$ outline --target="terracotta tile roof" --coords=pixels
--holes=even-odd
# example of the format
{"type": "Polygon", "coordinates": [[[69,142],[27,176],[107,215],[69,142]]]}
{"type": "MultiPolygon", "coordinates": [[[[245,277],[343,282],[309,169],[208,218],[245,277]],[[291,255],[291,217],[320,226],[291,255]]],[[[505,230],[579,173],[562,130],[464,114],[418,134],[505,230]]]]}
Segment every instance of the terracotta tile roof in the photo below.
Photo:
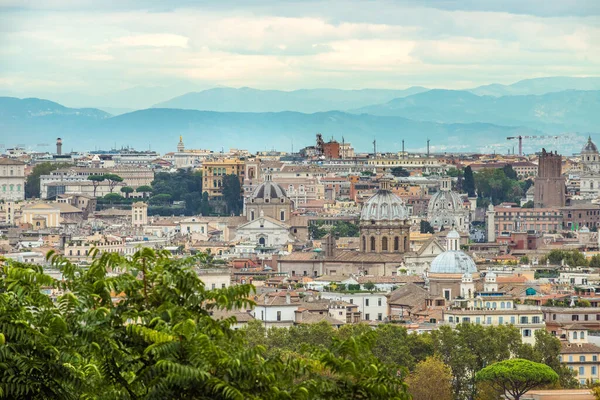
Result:
{"type": "Polygon", "coordinates": [[[590,343],[583,343],[577,344],[573,343],[568,343],[563,341],[561,344],[561,349],[560,354],[573,354],[596,353],[600,353],[600,347],[594,344],[590,343]]]}

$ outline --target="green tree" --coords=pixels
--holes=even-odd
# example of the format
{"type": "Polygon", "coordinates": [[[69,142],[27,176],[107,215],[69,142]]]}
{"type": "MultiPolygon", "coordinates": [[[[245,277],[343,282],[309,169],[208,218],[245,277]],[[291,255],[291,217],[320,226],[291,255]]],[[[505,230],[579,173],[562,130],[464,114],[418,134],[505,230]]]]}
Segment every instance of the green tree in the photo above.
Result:
{"type": "Polygon", "coordinates": [[[461,170],[456,168],[451,168],[446,171],[446,175],[449,177],[457,178],[458,177],[461,175],[461,170]]]}
{"type": "Polygon", "coordinates": [[[405,169],[401,167],[395,167],[391,169],[391,174],[395,177],[406,177],[410,176],[410,172],[405,169]]]}
{"type": "Polygon", "coordinates": [[[108,203],[112,204],[116,202],[119,203],[123,201],[124,199],[122,196],[116,193],[107,193],[103,198],[104,200],[110,202],[108,203]]]}
{"type": "Polygon", "coordinates": [[[518,180],[518,178],[517,174],[512,167],[512,165],[508,164],[502,168],[505,176],[509,179],[514,180],[518,180]]]}
{"type": "Polygon", "coordinates": [[[523,394],[536,387],[546,384],[555,383],[558,379],[558,375],[551,368],[544,364],[538,363],[523,359],[510,359],[487,366],[476,374],[476,380],[480,382],[483,381],[491,383],[491,385],[509,395],[515,400],[519,400],[523,394]]]}
{"type": "Polygon", "coordinates": [[[408,388],[413,400],[452,400],[452,385],[451,387],[452,374],[451,369],[438,358],[434,357],[430,357],[416,365],[415,371],[408,376],[407,381],[408,388]]]}
{"type": "Polygon", "coordinates": [[[104,177],[106,181],[108,181],[110,193],[113,193],[113,191],[115,187],[118,183],[123,182],[123,178],[115,174],[104,174],[104,177]]]}
{"type": "Polygon", "coordinates": [[[222,196],[225,203],[230,214],[239,215],[242,208],[242,202],[241,187],[240,182],[238,176],[233,174],[223,176],[223,181],[222,196]]]}
{"type": "Polygon", "coordinates": [[[534,202],[531,200],[530,200],[526,202],[520,207],[525,208],[534,208],[534,202]]]}
{"type": "Polygon", "coordinates": [[[201,212],[202,216],[206,216],[210,215],[211,211],[208,194],[206,191],[202,193],[201,212]]]}
{"type": "Polygon", "coordinates": [[[361,174],[363,176],[372,176],[376,175],[371,171],[368,171],[369,170],[365,171],[362,171],[361,174]]]}
{"type": "Polygon", "coordinates": [[[468,195],[468,197],[474,197],[475,195],[475,187],[476,189],[475,181],[472,169],[469,165],[464,169],[463,176],[463,189],[468,195]]]}
{"type": "Polygon", "coordinates": [[[152,196],[149,200],[149,204],[156,205],[166,205],[170,203],[171,201],[171,195],[167,194],[159,194],[152,196]]]}
{"type": "Polygon", "coordinates": [[[124,193],[126,198],[129,198],[129,195],[134,192],[134,189],[132,187],[126,186],[120,189],[121,192],[124,193]]]}
{"type": "Polygon", "coordinates": [[[420,233],[425,234],[425,233],[429,233],[433,234],[434,233],[434,229],[430,223],[426,220],[421,220],[420,223],[420,233]]]}
{"type": "Polygon", "coordinates": [[[96,197],[96,195],[97,189],[100,183],[106,180],[106,179],[105,175],[89,175],[87,179],[91,181],[93,185],[93,196],[96,197]]]}
{"type": "Polygon", "coordinates": [[[375,285],[373,282],[369,281],[363,285],[365,290],[372,291],[374,290],[376,286],[375,285]]]}
{"type": "Polygon", "coordinates": [[[595,268],[600,268],[600,255],[593,255],[589,261],[589,266],[595,268]]]}
{"type": "Polygon", "coordinates": [[[36,164],[32,171],[27,177],[25,185],[25,198],[40,198],[40,176],[49,174],[53,171],[64,168],[72,167],[74,165],[67,163],[61,163],[53,164],[55,163],[44,162],[46,163],[36,164]]]}
{"type": "Polygon", "coordinates": [[[493,204],[498,204],[504,202],[513,202],[518,203],[523,195],[522,189],[518,181],[513,180],[506,176],[505,169],[491,168],[486,168],[474,175],[476,189],[479,196],[485,198],[491,198],[493,204]]]}
{"type": "Polygon", "coordinates": [[[151,186],[145,185],[141,186],[139,186],[136,190],[137,193],[142,193],[143,198],[146,198],[148,195],[148,193],[152,193],[153,190],[151,186]]]}
{"type": "Polygon", "coordinates": [[[521,257],[519,261],[522,264],[529,264],[530,261],[528,256],[525,255],[521,257]]]}

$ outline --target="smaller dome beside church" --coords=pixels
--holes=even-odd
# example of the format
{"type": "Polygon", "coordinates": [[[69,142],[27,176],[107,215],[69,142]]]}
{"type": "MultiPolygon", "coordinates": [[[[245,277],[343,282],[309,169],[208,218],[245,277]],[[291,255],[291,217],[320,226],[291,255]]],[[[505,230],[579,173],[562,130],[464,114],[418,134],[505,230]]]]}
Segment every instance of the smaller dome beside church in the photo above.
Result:
{"type": "Polygon", "coordinates": [[[592,142],[591,137],[590,135],[587,142],[582,149],[581,153],[584,154],[598,154],[598,150],[596,145],[592,142]]]}
{"type": "Polygon", "coordinates": [[[432,274],[458,274],[462,275],[466,273],[472,274],[478,272],[475,262],[468,255],[461,251],[447,251],[438,255],[432,262],[429,272],[432,274]]]}

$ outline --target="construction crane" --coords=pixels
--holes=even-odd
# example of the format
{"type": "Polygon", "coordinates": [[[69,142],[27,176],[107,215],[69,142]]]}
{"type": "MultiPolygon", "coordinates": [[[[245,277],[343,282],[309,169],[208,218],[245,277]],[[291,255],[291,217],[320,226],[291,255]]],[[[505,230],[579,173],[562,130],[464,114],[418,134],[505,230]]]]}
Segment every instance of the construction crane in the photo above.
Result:
{"type": "Polygon", "coordinates": [[[535,136],[522,136],[521,135],[517,136],[507,137],[507,140],[513,140],[518,139],[519,143],[518,142],[519,152],[519,156],[523,156],[522,149],[522,140],[525,139],[540,139],[549,138],[558,139],[561,137],[559,136],[549,136],[545,135],[535,136]]]}

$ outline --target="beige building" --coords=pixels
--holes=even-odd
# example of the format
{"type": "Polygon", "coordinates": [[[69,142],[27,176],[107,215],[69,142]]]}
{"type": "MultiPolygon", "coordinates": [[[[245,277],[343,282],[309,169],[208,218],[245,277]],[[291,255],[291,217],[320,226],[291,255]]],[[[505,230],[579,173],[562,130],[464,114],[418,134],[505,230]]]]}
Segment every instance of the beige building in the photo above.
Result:
{"type": "Polygon", "coordinates": [[[541,310],[524,309],[449,309],[443,311],[443,318],[444,322],[452,326],[463,323],[471,323],[480,324],[486,326],[512,325],[519,329],[524,343],[535,344],[535,331],[545,329],[543,314],[541,310]]]}
{"type": "Polygon", "coordinates": [[[586,327],[580,324],[571,324],[563,327],[563,332],[567,340],[561,340],[561,350],[560,354],[561,362],[567,365],[569,369],[575,372],[576,378],[582,386],[590,382],[597,382],[599,378],[599,373],[600,363],[599,359],[600,355],[600,347],[592,343],[588,343],[588,331],[586,327]]]}
{"type": "Polygon", "coordinates": [[[244,167],[244,161],[237,158],[230,159],[226,159],[206,161],[202,164],[203,190],[208,193],[209,198],[213,198],[222,196],[223,182],[224,175],[236,175],[240,181],[240,185],[243,183],[245,170],[244,167]]]}
{"type": "Polygon", "coordinates": [[[15,159],[5,158],[0,158],[0,200],[7,201],[17,201],[25,199],[25,163],[15,159]]]}
{"type": "Polygon", "coordinates": [[[132,205],[132,225],[135,227],[144,226],[148,224],[148,218],[147,213],[148,205],[143,202],[137,202],[132,205]]]}

